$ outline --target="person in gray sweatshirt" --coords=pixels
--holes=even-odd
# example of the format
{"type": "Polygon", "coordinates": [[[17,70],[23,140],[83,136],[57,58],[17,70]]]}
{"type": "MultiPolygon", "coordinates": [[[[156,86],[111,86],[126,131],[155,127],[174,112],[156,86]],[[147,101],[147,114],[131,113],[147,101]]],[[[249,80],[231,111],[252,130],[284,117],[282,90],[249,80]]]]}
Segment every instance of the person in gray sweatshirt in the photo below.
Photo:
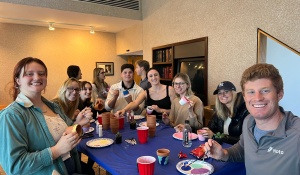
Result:
{"type": "Polygon", "coordinates": [[[245,119],[243,125],[243,131],[238,142],[230,148],[224,149],[215,141],[210,139],[205,144],[205,148],[208,152],[208,156],[218,160],[240,162],[245,161],[246,172],[248,175],[261,174],[265,175],[284,174],[300,175],[300,118],[294,115],[289,111],[284,111],[282,107],[279,106],[279,101],[284,97],[283,81],[279,71],[271,64],[262,63],[260,64],[256,64],[245,70],[240,83],[247,108],[250,114],[245,119]]]}

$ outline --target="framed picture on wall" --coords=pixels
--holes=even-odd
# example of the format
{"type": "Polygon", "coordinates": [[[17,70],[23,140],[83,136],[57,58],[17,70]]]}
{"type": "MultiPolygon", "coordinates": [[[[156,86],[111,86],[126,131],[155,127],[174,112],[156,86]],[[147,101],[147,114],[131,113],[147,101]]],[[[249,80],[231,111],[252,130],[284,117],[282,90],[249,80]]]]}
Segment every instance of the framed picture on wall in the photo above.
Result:
{"type": "Polygon", "coordinates": [[[105,71],[105,75],[108,76],[113,76],[114,74],[114,63],[112,62],[96,62],[96,68],[103,68],[105,71]]]}

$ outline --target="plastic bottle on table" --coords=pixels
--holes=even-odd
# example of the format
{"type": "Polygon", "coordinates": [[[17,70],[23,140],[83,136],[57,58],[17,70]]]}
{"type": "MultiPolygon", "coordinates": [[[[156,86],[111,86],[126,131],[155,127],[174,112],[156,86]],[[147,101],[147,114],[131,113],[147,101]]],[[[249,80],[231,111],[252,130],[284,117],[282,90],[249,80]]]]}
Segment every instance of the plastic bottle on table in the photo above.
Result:
{"type": "Polygon", "coordinates": [[[99,123],[98,122],[94,122],[96,123],[96,133],[99,134],[99,123]]]}
{"type": "Polygon", "coordinates": [[[182,143],[184,147],[190,147],[192,146],[192,142],[191,138],[192,130],[189,124],[189,120],[185,120],[185,126],[184,124],[183,134],[182,132],[183,136],[182,143]]]}
{"type": "Polygon", "coordinates": [[[99,125],[99,128],[98,135],[100,137],[104,136],[103,135],[102,125],[99,125]]]}

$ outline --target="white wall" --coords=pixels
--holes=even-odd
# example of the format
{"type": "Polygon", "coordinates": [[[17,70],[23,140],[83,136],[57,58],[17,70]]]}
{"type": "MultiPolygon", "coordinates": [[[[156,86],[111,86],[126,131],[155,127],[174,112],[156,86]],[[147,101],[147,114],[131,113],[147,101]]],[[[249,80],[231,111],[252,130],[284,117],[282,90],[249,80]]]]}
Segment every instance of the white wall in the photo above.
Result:
{"type": "Polygon", "coordinates": [[[282,100],[280,102],[280,106],[281,106],[287,111],[292,111],[295,115],[300,116],[300,106],[299,102],[300,96],[300,76],[299,78],[300,72],[299,68],[300,62],[300,56],[289,50],[278,43],[269,38],[267,40],[267,45],[266,62],[270,64],[273,64],[279,71],[283,79],[284,87],[284,96],[282,100]]]}

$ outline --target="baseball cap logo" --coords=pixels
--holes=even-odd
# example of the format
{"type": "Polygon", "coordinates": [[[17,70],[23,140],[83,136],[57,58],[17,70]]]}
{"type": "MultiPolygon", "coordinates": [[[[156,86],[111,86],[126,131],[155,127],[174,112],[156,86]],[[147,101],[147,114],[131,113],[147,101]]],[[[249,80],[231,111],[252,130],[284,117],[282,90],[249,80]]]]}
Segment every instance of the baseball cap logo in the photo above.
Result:
{"type": "Polygon", "coordinates": [[[222,81],[219,85],[219,87],[225,86],[224,85],[224,83],[222,81]]]}

